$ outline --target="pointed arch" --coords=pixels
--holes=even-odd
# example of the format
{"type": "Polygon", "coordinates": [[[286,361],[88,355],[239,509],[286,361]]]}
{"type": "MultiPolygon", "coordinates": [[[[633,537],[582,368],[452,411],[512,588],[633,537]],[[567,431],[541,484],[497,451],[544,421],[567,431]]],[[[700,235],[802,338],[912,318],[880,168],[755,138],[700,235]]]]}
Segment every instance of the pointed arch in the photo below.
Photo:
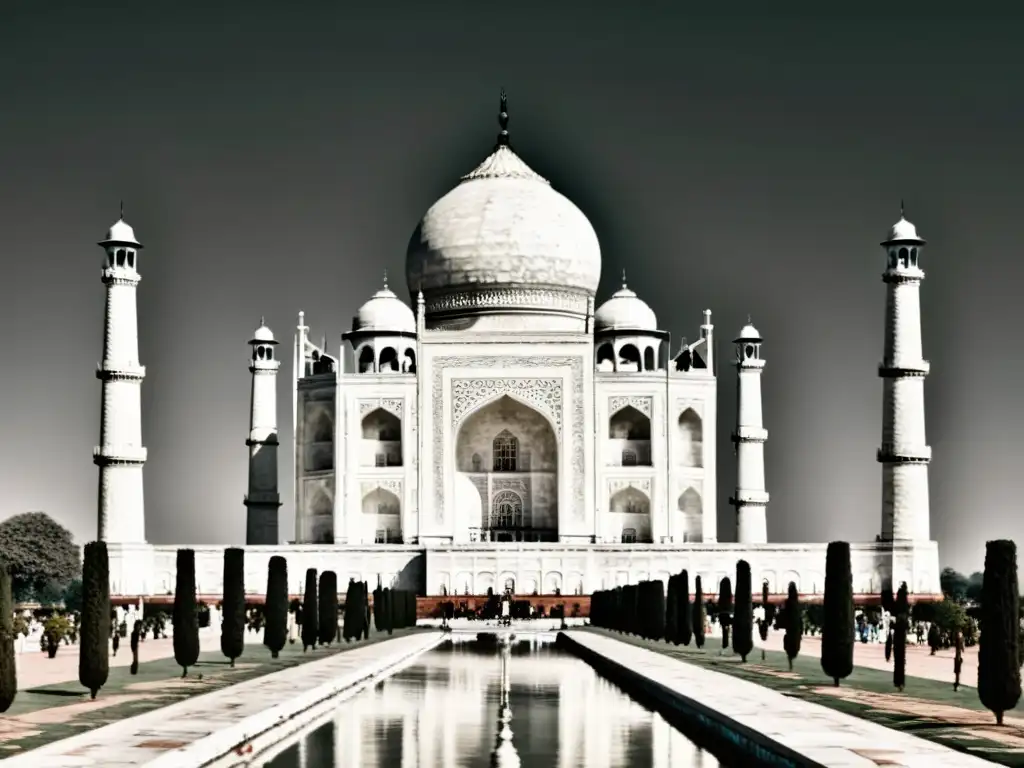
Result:
{"type": "Polygon", "coordinates": [[[365,519],[363,538],[376,543],[402,543],[401,502],[398,496],[385,488],[379,486],[374,488],[364,495],[361,504],[361,509],[365,519]]]}
{"type": "Polygon", "coordinates": [[[617,514],[640,515],[650,515],[650,499],[644,492],[636,488],[629,486],[619,490],[612,495],[609,503],[610,511],[617,514]]]}
{"type": "Polygon", "coordinates": [[[703,504],[701,495],[693,487],[689,487],[677,498],[677,510],[681,517],[680,522],[681,534],[685,542],[701,542],[703,535],[703,504]]]}
{"type": "Polygon", "coordinates": [[[400,364],[398,352],[394,347],[385,347],[380,352],[378,360],[378,372],[400,372],[400,364]]]}
{"type": "Polygon", "coordinates": [[[333,502],[329,495],[320,487],[315,492],[310,501],[308,508],[309,515],[315,517],[333,515],[333,502]]]}
{"type": "Polygon", "coordinates": [[[637,346],[631,343],[627,343],[620,346],[619,353],[618,370],[628,372],[637,372],[641,370],[642,366],[641,354],[637,346]]]}
{"type": "Polygon", "coordinates": [[[657,370],[656,357],[656,353],[654,347],[647,347],[644,351],[644,357],[643,370],[648,371],[653,371],[657,370]]]}
{"type": "Polygon", "coordinates": [[[596,351],[595,360],[596,369],[599,371],[609,372],[614,370],[615,366],[615,355],[613,345],[608,342],[599,345],[596,351]]]}
{"type": "Polygon", "coordinates": [[[371,373],[375,372],[375,356],[373,348],[368,344],[362,347],[358,352],[357,363],[359,373],[371,373]]]}
{"type": "Polygon", "coordinates": [[[311,415],[309,423],[309,432],[310,438],[308,442],[319,443],[323,443],[332,442],[334,438],[334,425],[332,415],[324,408],[317,408],[311,415]]]}
{"type": "Polygon", "coordinates": [[[688,407],[680,414],[677,424],[678,446],[678,463],[683,466],[694,467],[703,467],[703,423],[701,418],[694,409],[688,407]]]}
{"type": "Polygon", "coordinates": [[[503,429],[492,439],[492,471],[497,472],[517,472],[519,468],[520,453],[519,448],[519,439],[507,429],[503,429]]]}
{"type": "Polygon", "coordinates": [[[403,466],[402,422],[400,418],[386,409],[378,407],[366,414],[361,420],[362,446],[360,465],[370,467],[403,466]]]}
{"type": "Polygon", "coordinates": [[[415,350],[411,348],[407,348],[404,353],[402,364],[402,373],[416,374],[416,354],[415,350]]]}
{"type": "Polygon", "coordinates": [[[633,406],[627,405],[614,412],[609,420],[609,442],[607,456],[607,464],[614,466],[651,466],[651,419],[633,406]]]}

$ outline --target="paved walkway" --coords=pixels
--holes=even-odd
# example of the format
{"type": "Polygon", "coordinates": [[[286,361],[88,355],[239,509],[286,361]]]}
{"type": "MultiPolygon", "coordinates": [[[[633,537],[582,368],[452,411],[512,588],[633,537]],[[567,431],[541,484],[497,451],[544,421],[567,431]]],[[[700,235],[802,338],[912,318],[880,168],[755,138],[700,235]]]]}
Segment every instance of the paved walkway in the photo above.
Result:
{"type": "Polygon", "coordinates": [[[930,768],[991,768],[992,763],[819,705],[785,696],[760,685],[685,663],[661,654],[591,633],[570,631],[566,633],[571,639],[610,660],[675,691],[680,695],[721,714],[822,765],[831,768],[875,768],[879,765],[930,768]]]}
{"type": "MultiPolygon", "coordinates": [[[[18,673],[18,690],[24,690],[46,685],[78,681],[79,648],[78,644],[62,645],[55,658],[51,659],[43,652],[27,651],[17,655],[18,673]]],[[[169,638],[155,640],[150,638],[139,644],[139,659],[141,663],[173,657],[173,640],[169,638]]],[[[204,629],[200,631],[200,651],[216,651],[220,649],[220,629],[204,629]]],[[[129,639],[123,638],[116,656],[111,656],[109,662],[111,667],[129,667],[132,661],[129,639]]],[[[262,633],[250,633],[246,632],[246,643],[262,643],[262,633]]]]}
{"type": "Polygon", "coordinates": [[[123,768],[145,765],[162,768],[192,768],[209,763],[242,747],[238,754],[250,754],[254,743],[258,743],[257,752],[288,734],[277,734],[268,742],[260,742],[260,736],[282,725],[300,729],[315,712],[332,710],[340,695],[373,681],[380,675],[408,662],[445,639],[440,632],[421,632],[354,649],[188,699],[0,761],[4,768],[123,768]]]}
{"type": "MultiPolygon", "coordinates": [[[[940,650],[932,657],[928,645],[914,645],[907,646],[906,676],[930,679],[953,684],[954,653],[952,649],[940,650]]],[[[854,659],[855,666],[879,670],[892,670],[892,663],[885,660],[883,643],[857,643],[855,644],[854,659]]],[[[965,648],[961,680],[964,687],[976,687],[978,678],[977,664],[978,658],[978,645],[965,648]]],[[[801,640],[801,655],[820,658],[821,646],[820,636],[805,636],[801,640]]],[[[771,632],[768,639],[763,645],[768,650],[783,651],[784,632],[771,632]]],[[[759,648],[763,643],[755,632],[755,643],[759,648]]]]}

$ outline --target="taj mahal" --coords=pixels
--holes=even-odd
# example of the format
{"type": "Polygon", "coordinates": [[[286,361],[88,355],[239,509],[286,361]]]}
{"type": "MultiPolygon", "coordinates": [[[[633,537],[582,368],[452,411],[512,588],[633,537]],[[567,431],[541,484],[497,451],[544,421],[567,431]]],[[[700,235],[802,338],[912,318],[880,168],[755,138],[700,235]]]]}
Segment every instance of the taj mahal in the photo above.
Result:
{"type": "MultiPolygon", "coordinates": [[[[673,339],[623,276],[621,288],[602,300],[597,294],[603,266],[600,243],[588,218],[512,150],[507,104],[502,94],[497,142],[490,154],[427,210],[412,234],[406,254],[407,303],[387,279],[358,311],[336,346],[315,343],[300,312],[291,358],[295,530],[281,531],[277,384],[283,348],[263,321],[252,335],[248,489],[244,499],[247,592],[264,593],[269,556],[286,555],[293,592],[300,592],[306,569],[334,570],[343,585],[350,577],[416,589],[420,595],[476,595],[508,589],[523,595],[578,595],[689,569],[711,593],[742,557],[750,562],[754,577],[778,594],[793,580],[804,595],[823,591],[826,543],[786,544],[768,542],[769,495],[763,466],[769,435],[764,426],[761,385],[770,348],[750,321],[719,345],[710,310],[694,311],[694,341],[673,339]],[[719,375],[738,375],[737,409],[727,413],[738,458],[735,491],[727,501],[716,498],[719,375]],[[720,534],[716,520],[723,501],[733,508],[735,525],[720,534]]],[[[884,585],[904,583],[918,596],[940,593],[938,549],[930,534],[924,382],[919,296],[924,274],[919,261],[925,242],[902,215],[882,243],[886,328],[878,376],[882,379],[881,438],[877,453],[882,491],[877,540],[851,544],[855,593],[877,593],[884,585]]],[[[112,595],[142,597],[172,593],[177,546],[195,548],[199,593],[221,594],[223,545],[150,545],[145,536],[141,391],[146,371],[139,361],[136,296],[143,247],[122,215],[101,242],[107,298],[103,358],[96,372],[102,386],[101,438],[93,456],[99,471],[98,538],[108,543],[112,595]]]]}

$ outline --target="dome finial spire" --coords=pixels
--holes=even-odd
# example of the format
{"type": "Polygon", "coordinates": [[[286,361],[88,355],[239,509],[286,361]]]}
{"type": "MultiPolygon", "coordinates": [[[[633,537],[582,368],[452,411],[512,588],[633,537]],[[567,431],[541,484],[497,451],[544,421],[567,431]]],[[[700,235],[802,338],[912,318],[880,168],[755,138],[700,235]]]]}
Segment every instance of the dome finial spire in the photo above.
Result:
{"type": "Polygon", "coordinates": [[[627,280],[626,271],[624,267],[621,274],[622,280],[622,288],[625,289],[628,287],[627,284],[627,280]]]}
{"type": "Polygon", "coordinates": [[[123,198],[120,202],[119,215],[119,220],[123,221],[124,217],[123,198]]]}
{"type": "Polygon", "coordinates": [[[904,201],[901,197],[900,205],[900,209],[901,219],[905,219],[905,210],[904,201]]]}
{"type": "Polygon", "coordinates": [[[508,128],[509,117],[507,109],[507,96],[503,87],[500,91],[500,107],[498,119],[500,130],[497,139],[497,146],[505,146],[510,147],[510,142],[508,128]]]}
{"type": "Polygon", "coordinates": [[[265,316],[262,316],[261,314],[260,325],[261,327],[265,326],[265,316]]]}
{"type": "Polygon", "coordinates": [[[748,325],[752,325],[752,318],[750,314],[748,312],[747,319],[747,323],[748,325]]]}
{"type": "Polygon", "coordinates": [[[387,269],[384,269],[383,274],[383,288],[388,291],[388,274],[387,269]]]}

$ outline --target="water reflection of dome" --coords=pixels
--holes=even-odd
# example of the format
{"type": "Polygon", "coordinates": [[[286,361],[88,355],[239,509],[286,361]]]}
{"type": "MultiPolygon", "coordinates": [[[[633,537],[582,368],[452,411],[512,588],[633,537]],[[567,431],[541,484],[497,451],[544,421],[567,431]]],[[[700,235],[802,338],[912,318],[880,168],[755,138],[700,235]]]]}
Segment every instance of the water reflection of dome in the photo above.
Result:
{"type": "Polygon", "coordinates": [[[507,105],[503,92],[500,117],[502,129],[493,153],[429,208],[412,235],[407,252],[406,268],[409,291],[414,297],[422,290],[428,322],[471,318],[474,325],[494,316],[518,315],[521,327],[523,316],[544,315],[549,329],[554,316],[562,315],[583,323],[600,280],[601,256],[597,235],[586,216],[530,167],[510,148],[507,129],[507,105]]]}

